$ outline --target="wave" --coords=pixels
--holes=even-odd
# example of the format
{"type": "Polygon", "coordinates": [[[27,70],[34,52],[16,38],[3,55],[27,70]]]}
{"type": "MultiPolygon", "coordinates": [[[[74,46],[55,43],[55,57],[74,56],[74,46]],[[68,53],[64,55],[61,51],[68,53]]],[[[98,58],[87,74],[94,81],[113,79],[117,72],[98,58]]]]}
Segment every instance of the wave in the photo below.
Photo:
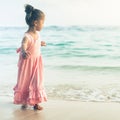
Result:
{"type": "MultiPolygon", "coordinates": [[[[63,85],[49,86],[45,86],[46,90],[47,96],[52,99],[66,100],[87,102],[120,102],[120,88],[111,87],[106,89],[102,88],[91,88],[83,86],[78,86],[65,84],[63,85]]],[[[0,96],[2,96],[13,97],[13,93],[11,89],[11,87],[3,87],[5,88],[0,91],[0,96]]]]}
{"type": "MultiPolygon", "coordinates": [[[[65,26],[51,25],[50,26],[46,26],[43,28],[43,32],[45,30],[49,31],[47,30],[54,31],[75,31],[73,30],[78,31],[84,32],[87,31],[85,32],[90,31],[115,31],[113,30],[117,31],[115,30],[119,31],[120,30],[120,26],[105,26],[91,25],[77,25],[65,26]]],[[[12,30],[12,31],[16,30],[20,30],[24,31],[28,28],[24,26],[10,26],[6,27],[8,26],[4,27],[0,26],[0,31],[4,31],[8,30],[8,31],[12,30]]]]}
{"type": "MultiPolygon", "coordinates": [[[[82,85],[75,84],[77,85],[71,84],[73,85],[69,84],[62,84],[58,85],[51,85],[53,86],[49,85],[45,86],[47,94],[48,97],[53,99],[57,99],[68,100],[74,101],[95,102],[120,102],[120,87],[118,85],[110,87],[108,84],[108,86],[104,88],[105,87],[98,88],[96,87],[92,88],[82,85]]],[[[11,91],[12,85],[12,84],[8,86],[5,86],[3,84],[2,88],[4,86],[4,89],[1,89],[0,94],[2,96],[13,97],[13,92],[11,91]]]]}
{"type": "Polygon", "coordinates": [[[15,54],[16,52],[16,48],[14,47],[8,48],[10,47],[3,47],[5,48],[0,48],[0,54],[8,54],[6,55],[11,54],[15,54]]]}
{"type": "MultiPolygon", "coordinates": [[[[88,71],[86,70],[90,71],[88,70],[92,71],[90,70],[100,71],[104,71],[102,70],[107,71],[120,71],[120,66],[101,66],[103,65],[96,66],[82,65],[57,65],[59,66],[55,65],[57,66],[53,65],[46,65],[46,67],[51,68],[61,69],[66,70],[83,70],[88,71]]],[[[79,63],[78,62],[78,64],[79,64],[79,63]]]]}
{"type": "Polygon", "coordinates": [[[117,31],[115,30],[119,31],[120,30],[120,26],[101,26],[89,25],[85,25],[77,26],[79,25],[73,26],[58,26],[52,25],[54,26],[48,26],[44,28],[44,30],[48,30],[63,31],[75,31],[73,30],[77,31],[81,32],[79,31],[83,32],[87,32],[92,31],[92,32],[97,31],[115,31],[113,30],[117,31]]]}
{"type": "Polygon", "coordinates": [[[51,86],[47,87],[47,93],[49,97],[54,98],[68,100],[86,101],[95,102],[108,102],[106,101],[115,102],[120,102],[120,89],[118,88],[113,88],[115,87],[104,89],[106,88],[90,88],[83,86],[79,87],[81,86],[74,85],[76,86],[72,85],[68,85],[64,84],[65,85],[59,85],[52,87],[54,86],[50,87],[51,86]]]}

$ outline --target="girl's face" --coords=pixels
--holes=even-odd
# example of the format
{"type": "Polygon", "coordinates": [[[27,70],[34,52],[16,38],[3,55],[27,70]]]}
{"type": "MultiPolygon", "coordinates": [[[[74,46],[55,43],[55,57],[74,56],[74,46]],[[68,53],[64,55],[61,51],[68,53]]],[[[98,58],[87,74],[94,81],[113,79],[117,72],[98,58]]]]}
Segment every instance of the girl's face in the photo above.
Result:
{"type": "Polygon", "coordinates": [[[43,27],[44,23],[44,19],[39,20],[35,21],[35,27],[37,31],[40,31],[43,27]]]}

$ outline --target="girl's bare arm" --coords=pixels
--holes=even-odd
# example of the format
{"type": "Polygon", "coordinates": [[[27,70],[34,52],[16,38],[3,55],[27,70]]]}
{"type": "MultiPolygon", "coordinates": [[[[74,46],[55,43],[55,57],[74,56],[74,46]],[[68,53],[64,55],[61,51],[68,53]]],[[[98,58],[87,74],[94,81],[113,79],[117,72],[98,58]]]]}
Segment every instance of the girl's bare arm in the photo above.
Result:
{"type": "Polygon", "coordinates": [[[28,58],[29,54],[27,51],[28,42],[28,38],[26,37],[24,37],[22,41],[21,49],[22,51],[22,56],[24,59],[28,58]]]}

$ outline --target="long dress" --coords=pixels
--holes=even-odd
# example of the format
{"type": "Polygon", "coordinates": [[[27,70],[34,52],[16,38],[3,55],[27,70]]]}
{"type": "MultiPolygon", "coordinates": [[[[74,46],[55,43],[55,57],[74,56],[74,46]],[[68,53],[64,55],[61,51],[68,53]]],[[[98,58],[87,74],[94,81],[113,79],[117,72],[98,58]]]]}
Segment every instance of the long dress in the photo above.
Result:
{"type": "Polygon", "coordinates": [[[18,67],[18,72],[17,83],[15,87],[14,88],[14,104],[23,104],[34,105],[40,103],[44,101],[47,101],[47,97],[45,91],[43,81],[43,64],[42,57],[40,49],[41,44],[39,39],[35,40],[33,38],[29,33],[25,33],[25,36],[29,39],[27,51],[30,53],[29,57],[27,59],[23,59],[20,49],[18,50],[19,54],[18,67]]]}

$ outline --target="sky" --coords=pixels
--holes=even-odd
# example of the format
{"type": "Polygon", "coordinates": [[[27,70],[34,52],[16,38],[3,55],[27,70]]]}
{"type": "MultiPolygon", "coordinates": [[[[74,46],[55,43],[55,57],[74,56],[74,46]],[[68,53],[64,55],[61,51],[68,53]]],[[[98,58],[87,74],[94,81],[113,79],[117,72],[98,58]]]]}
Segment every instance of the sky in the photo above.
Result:
{"type": "Polygon", "coordinates": [[[72,25],[120,25],[120,0],[10,0],[0,0],[0,26],[26,26],[25,19],[24,4],[30,4],[37,8],[41,10],[45,13],[46,17],[45,24],[46,26],[53,25],[65,26],[72,25]]]}

